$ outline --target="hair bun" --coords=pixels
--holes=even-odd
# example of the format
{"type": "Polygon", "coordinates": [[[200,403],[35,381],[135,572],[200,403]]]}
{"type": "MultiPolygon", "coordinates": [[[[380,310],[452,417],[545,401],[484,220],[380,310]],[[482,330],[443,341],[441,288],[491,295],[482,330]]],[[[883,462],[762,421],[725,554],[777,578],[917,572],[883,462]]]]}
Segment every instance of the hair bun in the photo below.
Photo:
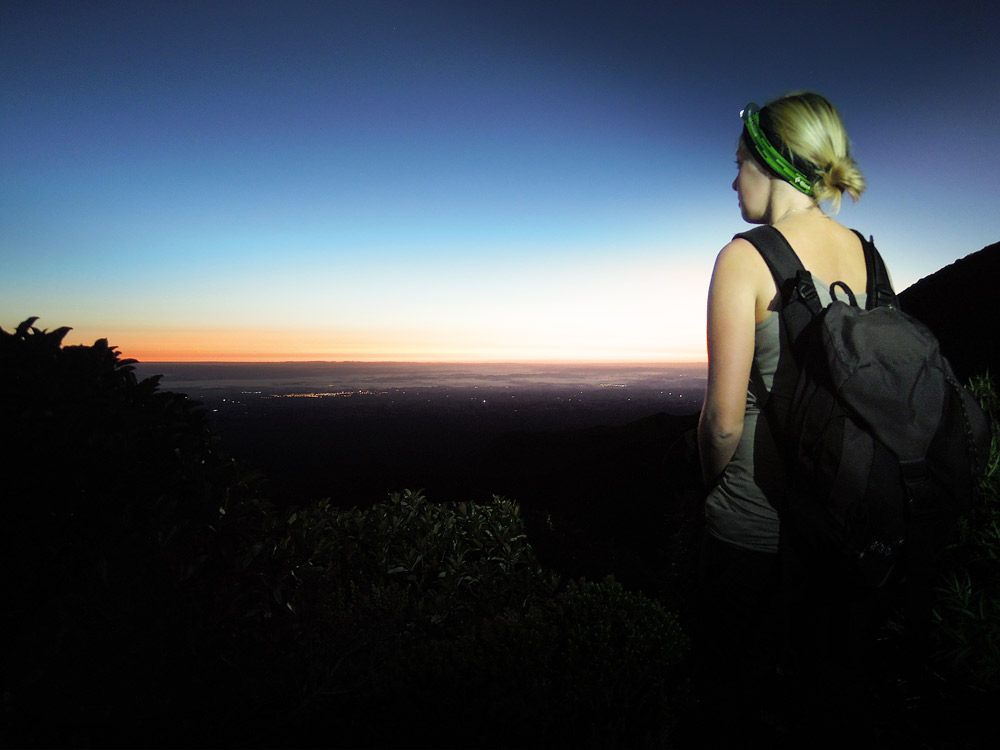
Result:
{"type": "Polygon", "coordinates": [[[795,156],[814,167],[813,193],[817,201],[829,200],[835,214],[839,209],[844,192],[856,201],[865,188],[864,178],[850,154],[849,139],[838,112],[826,98],[812,92],[797,92],[766,104],[769,122],[776,134],[795,156]]]}

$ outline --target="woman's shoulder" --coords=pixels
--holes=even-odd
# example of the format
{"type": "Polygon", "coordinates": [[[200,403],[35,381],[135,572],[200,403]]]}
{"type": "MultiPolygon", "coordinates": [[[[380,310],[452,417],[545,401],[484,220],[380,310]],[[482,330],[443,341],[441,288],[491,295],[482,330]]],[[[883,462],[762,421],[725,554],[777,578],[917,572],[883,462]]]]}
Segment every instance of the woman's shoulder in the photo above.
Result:
{"type": "Polygon", "coordinates": [[[767,264],[755,246],[746,239],[736,237],[722,248],[717,258],[711,285],[712,297],[716,299],[720,296],[732,299],[746,299],[748,308],[752,308],[755,322],[759,323],[766,317],[774,299],[776,291],[773,278],[767,264]]]}
{"type": "Polygon", "coordinates": [[[751,242],[741,237],[737,236],[721,248],[716,260],[716,267],[723,265],[727,267],[744,268],[755,266],[764,261],[759,252],[751,242]]]}
{"type": "Polygon", "coordinates": [[[748,240],[737,236],[725,245],[718,254],[713,275],[727,278],[730,282],[744,286],[759,286],[760,281],[771,278],[767,265],[757,248],[748,240]]]}

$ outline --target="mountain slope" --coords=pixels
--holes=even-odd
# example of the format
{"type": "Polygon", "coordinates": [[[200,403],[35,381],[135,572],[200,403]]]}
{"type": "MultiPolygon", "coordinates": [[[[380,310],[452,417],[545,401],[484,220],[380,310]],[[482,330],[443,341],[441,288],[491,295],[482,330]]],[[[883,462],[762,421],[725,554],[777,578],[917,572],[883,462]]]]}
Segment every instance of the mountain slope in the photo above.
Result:
{"type": "Polygon", "coordinates": [[[929,327],[940,341],[942,350],[951,363],[960,381],[965,382],[973,375],[988,371],[995,375],[1000,373],[1000,312],[997,308],[997,286],[1000,281],[1000,243],[994,243],[947,266],[913,284],[898,295],[900,307],[929,327]]]}

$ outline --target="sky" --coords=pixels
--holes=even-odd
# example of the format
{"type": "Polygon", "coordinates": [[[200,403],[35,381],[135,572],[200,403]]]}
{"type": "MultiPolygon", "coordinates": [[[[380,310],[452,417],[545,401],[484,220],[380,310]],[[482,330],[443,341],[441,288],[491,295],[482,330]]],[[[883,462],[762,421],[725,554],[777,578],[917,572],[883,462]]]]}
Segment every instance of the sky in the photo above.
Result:
{"type": "Polygon", "coordinates": [[[898,289],[1000,239],[1000,51],[1000,5],[978,2],[852,2],[824,3],[455,1],[231,2],[2,1],[0,15],[0,326],[9,331],[31,315],[41,328],[73,327],[65,343],[89,344],[100,337],[140,361],[577,361],[660,362],[703,360],[707,287],[715,255],[743,225],[732,186],[742,106],[806,88],[826,95],[842,114],[869,189],[855,206],[847,199],[838,220],[875,237],[898,289]]]}

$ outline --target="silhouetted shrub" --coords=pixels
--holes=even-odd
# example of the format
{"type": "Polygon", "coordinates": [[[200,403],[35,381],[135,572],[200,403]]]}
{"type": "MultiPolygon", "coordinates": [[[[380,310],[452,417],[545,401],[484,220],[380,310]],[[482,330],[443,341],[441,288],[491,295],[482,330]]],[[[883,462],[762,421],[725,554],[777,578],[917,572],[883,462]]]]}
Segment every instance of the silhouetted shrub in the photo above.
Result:
{"type": "Polygon", "coordinates": [[[497,497],[481,503],[431,503],[419,492],[402,492],[364,509],[339,509],[327,500],[279,511],[257,494],[253,476],[223,454],[205,411],[184,395],[160,391],[157,377],[138,381],[132,365],[103,339],[88,347],[61,345],[68,329],[38,330],[29,318],[12,333],[0,330],[0,429],[7,449],[0,456],[3,481],[4,625],[2,733],[4,744],[34,746],[357,746],[419,742],[601,746],[657,744],[685,696],[682,666],[687,646],[676,620],[661,606],[612,582],[563,587],[557,575],[538,564],[516,502],[497,497]]]}
{"type": "MultiPolygon", "coordinates": [[[[262,636],[271,643],[267,660],[275,665],[255,695],[242,700],[245,705],[268,704],[270,725],[252,733],[267,732],[272,744],[290,732],[321,734],[336,724],[339,738],[325,738],[325,744],[357,744],[368,731],[370,688],[407,652],[425,642],[456,637],[501,612],[524,609],[554,594],[557,577],[539,566],[527,540],[516,503],[497,497],[486,503],[431,504],[420,492],[405,491],[364,509],[339,509],[327,500],[259,518],[259,533],[245,536],[244,546],[229,557],[245,570],[239,588],[254,592],[247,599],[265,603],[241,637],[242,642],[262,636]],[[353,741],[342,737],[351,726],[353,741]]],[[[221,525],[223,538],[235,527],[228,513],[221,525]]]]}
{"type": "Polygon", "coordinates": [[[945,670],[953,681],[958,680],[976,691],[1000,694],[1000,421],[1000,398],[988,376],[975,377],[971,387],[991,418],[993,430],[990,457],[981,486],[980,501],[960,523],[956,540],[945,552],[942,577],[934,613],[934,634],[938,655],[937,669],[945,670]]]}
{"type": "Polygon", "coordinates": [[[327,746],[443,745],[634,746],[650,744],[669,728],[686,693],[683,666],[688,644],[673,615],[653,601],[613,583],[571,585],[560,593],[557,577],[536,564],[516,503],[496,497],[485,503],[431,503],[419,492],[405,491],[365,509],[338,509],[327,501],[265,517],[267,529],[233,559],[247,564],[243,586],[256,587],[250,601],[264,602],[270,614],[260,616],[246,634],[266,647],[242,650],[247,677],[266,673],[267,680],[244,681],[240,704],[251,709],[232,715],[230,737],[241,737],[240,744],[321,744],[327,746]]]}
{"type": "Polygon", "coordinates": [[[3,485],[2,547],[5,558],[3,628],[7,638],[4,659],[4,719],[23,742],[88,745],[122,742],[178,706],[177,685],[191,679],[185,672],[204,656],[206,627],[202,620],[203,566],[211,549],[213,521],[243,481],[234,463],[218,453],[215,436],[199,406],[183,395],[159,391],[156,377],[137,382],[132,365],[103,339],[90,346],[61,346],[67,327],[50,332],[33,327],[33,317],[9,333],[0,328],[0,428],[6,448],[0,456],[3,485]]]}
{"type": "Polygon", "coordinates": [[[959,521],[953,540],[938,556],[931,584],[929,627],[924,631],[922,617],[916,620],[917,628],[909,627],[910,609],[903,607],[894,623],[886,643],[898,642],[895,656],[897,700],[896,723],[907,737],[928,747],[994,747],[1000,739],[1000,731],[991,717],[1000,699],[1000,470],[1000,425],[997,421],[999,399],[988,376],[976,376],[970,386],[991,418],[992,436],[990,455],[977,502],[959,521]]]}

